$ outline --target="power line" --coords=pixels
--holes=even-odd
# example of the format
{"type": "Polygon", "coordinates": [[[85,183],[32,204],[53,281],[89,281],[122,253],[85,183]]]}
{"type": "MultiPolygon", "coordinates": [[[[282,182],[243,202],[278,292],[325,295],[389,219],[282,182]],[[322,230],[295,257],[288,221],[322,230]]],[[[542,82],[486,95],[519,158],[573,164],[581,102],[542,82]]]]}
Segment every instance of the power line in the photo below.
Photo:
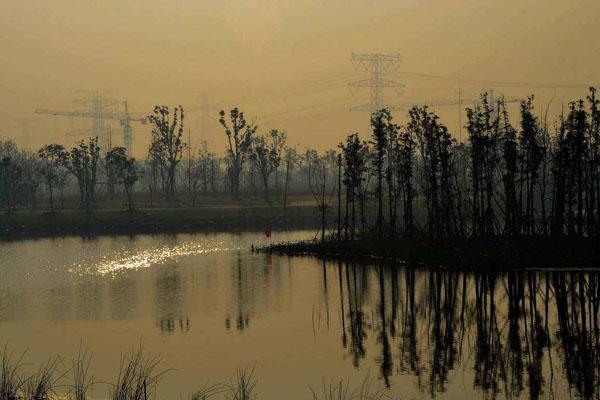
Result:
{"type": "MultiPolygon", "coordinates": [[[[345,98],[340,98],[333,100],[300,108],[285,111],[266,115],[260,116],[257,118],[263,121],[277,119],[277,117],[284,115],[294,114],[303,111],[310,110],[332,104],[336,104],[341,102],[350,100],[350,97],[343,97],[345,98]]],[[[296,116],[299,117],[303,115],[296,116]]]]}
{"type": "MultiPolygon", "coordinates": [[[[334,88],[340,88],[345,87],[348,82],[348,79],[357,76],[358,72],[354,71],[352,72],[341,75],[306,82],[299,86],[282,90],[272,90],[256,94],[249,94],[242,96],[229,98],[211,102],[208,106],[212,108],[222,107],[224,104],[251,103],[256,103],[258,99],[262,99],[270,97],[284,97],[293,94],[298,94],[307,92],[312,93],[324,91],[334,88]]],[[[188,107],[189,110],[195,110],[207,106],[204,104],[200,106],[193,105],[188,107]]]]}
{"type": "Polygon", "coordinates": [[[511,81],[490,80],[486,80],[474,78],[464,78],[455,76],[406,71],[398,71],[399,75],[407,76],[429,80],[449,81],[459,83],[478,85],[488,87],[492,86],[497,87],[518,87],[560,89],[579,89],[583,88],[587,89],[590,85],[581,83],[566,83],[544,82],[511,81]]]}

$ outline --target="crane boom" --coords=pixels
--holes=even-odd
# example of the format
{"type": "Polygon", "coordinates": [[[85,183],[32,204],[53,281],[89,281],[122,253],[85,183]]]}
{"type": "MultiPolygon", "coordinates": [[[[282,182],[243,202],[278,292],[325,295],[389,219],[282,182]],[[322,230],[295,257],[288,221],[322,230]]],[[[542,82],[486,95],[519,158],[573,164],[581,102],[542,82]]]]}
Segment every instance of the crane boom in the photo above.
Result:
{"type": "MultiPolygon", "coordinates": [[[[36,109],[34,113],[58,116],[84,118],[88,118],[93,120],[92,134],[101,138],[101,146],[111,146],[110,131],[106,132],[102,122],[105,120],[118,120],[123,130],[123,144],[128,151],[132,151],[133,141],[133,130],[131,126],[131,122],[138,122],[144,125],[147,123],[147,117],[142,114],[132,115],[129,112],[127,101],[123,101],[124,111],[114,111],[104,110],[101,102],[97,97],[92,100],[92,105],[91,109],[87,110],[67,111],[63,110],[36,109]]],[[[78,135],[81,131],[77,132],[71,132],[69,136],[78,135]]]]}
{"type": "Polygon", "coordinates": [[[144,117],[133,117],[127,113],[102,112],[84,111],[66,111],[58,110],[40,109],[36,109],[35,113],[58,116],[76,117],[85,118],[98,118],[115,120],[119,120],[119,121],[127,119],[130,121],[137,121],[145,124],[148,118],[144,117]]]}

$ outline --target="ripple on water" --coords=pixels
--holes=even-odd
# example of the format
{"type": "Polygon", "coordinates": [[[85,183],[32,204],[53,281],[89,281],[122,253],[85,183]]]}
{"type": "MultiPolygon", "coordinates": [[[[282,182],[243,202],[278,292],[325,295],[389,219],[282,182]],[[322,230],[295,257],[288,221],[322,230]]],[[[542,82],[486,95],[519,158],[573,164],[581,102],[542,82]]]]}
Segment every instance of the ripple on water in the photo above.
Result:
{"type": "Polygon", "coordinates": [[[242,247],[227,245],[222,241],[220,242],[188,242],[175,245],[166,245],[155,248],[140,250],[128,250],[111,253],[94,262],[77,263],[71,266],[69,270],[73,274],[84,275],[90,274],[97,275],[107,275],[116,274],[120,272],[148,268],[154,265],[159,265],[185,257],[223,251],[239,250],[242,247]]]}

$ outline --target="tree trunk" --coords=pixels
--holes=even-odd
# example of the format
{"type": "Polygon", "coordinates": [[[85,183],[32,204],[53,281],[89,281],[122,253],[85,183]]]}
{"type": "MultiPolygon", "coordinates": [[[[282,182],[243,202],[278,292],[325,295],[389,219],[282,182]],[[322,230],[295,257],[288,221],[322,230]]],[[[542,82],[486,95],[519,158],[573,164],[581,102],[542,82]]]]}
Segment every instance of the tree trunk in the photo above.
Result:
{"type": "Polygon", "coordinates": [[[289,161],[290,160],[286,161],[286,169],[285,182],[283,200],[283,206],[284,210],[286,209],[287,205],[288,184],[289,182],[289,171],[290,163],[289,161]]]}

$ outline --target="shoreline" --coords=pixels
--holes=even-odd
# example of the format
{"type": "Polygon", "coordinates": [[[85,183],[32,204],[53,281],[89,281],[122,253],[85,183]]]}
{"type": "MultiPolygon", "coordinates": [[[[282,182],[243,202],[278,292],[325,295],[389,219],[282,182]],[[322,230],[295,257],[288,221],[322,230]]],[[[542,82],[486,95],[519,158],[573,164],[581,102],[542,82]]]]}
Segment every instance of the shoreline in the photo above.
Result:
{"type": "Polygon", "coordinates": [[[475,271],[508,270],[527,270],[557,268],[568,270],[600,269],[600,254],[596,242],[590,239],[569,237],[557,238],[544,238],[536,237],[515,239],[503,237],[465,238],[441,241],[418,238],[401,238],[397,239],[340,241],[328,240],[324,242],[306,241],[274,244],[257,248],[256,252],[294,256],[316,256],[324,259],[348,261],[372,261],[404,264],[408,263],[430,268],[450,268],[475,271]]]}
{"type": "Polygon", "coordinates": [[[73,236],[94,236],[192,233],[212,232],[261,231],[269,227],[274,230],[312,229],[318,227],[319,222],[312,206],[288,206],[285,210],[280,206],[213,207],[181,208],[148,208],[129,211],[110,209],[101,209],[88,213],[77,210],[64,210],[51,213],[43,211],[20,211],[0,215],[0,241],[6,241],[73,236]]]}

